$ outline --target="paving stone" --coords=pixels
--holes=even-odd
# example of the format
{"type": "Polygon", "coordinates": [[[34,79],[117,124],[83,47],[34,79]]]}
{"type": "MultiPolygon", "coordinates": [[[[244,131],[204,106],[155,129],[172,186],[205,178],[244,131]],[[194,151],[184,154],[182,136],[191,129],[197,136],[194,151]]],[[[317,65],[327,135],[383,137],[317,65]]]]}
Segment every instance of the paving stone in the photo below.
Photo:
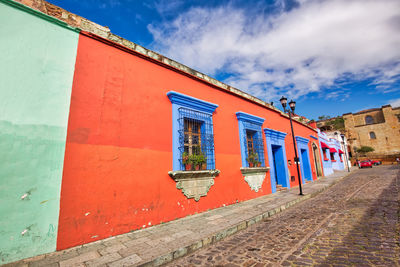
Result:
{"type": "Polygon", "coordinates": [[[86,261],[85,264],[88,267],[96,266],[105,265],[108,263],[110,263],[118,260],[122,258],[123,257],[119,254],[115,252],[115,253],[108,254],[92,260],[86,261]]]}
{"type": "Polygon", "coordinates": [[[98,250],[98,252],[102,255],[104,255],[114,253],[119,251],[127,247],[125,246],[121,243],[118,243],[108,247],[98,250]]]}
{"type": "MultiPolygon", "coordinates": [[[[45,263],[41,263],[37,265],[36,264],[34,265],[29,264],[28,266],[34,266],[49,267],[59,267],[59,263],[58,262],[54,262],[52,263],[48,263],[50,264],[45,263]]],[[[15,265],[10,265],[13,266],[15,265]]]]}
{"type": "Polygon", "coordinates": [[[129,247],[119,250],[118,252],[121,256],[126,257],[127,257],[133,254],[140,254],[138,255],[146,254],[151,248],[152,247],[147,244],[143,243],[140,244],[132,246],[127,246],[129,247]]]}
{"type": "Polygon", "coordinates": [[[139,238],[124,242],[122,243],[127,247],[129,247],[141,244],[152,240],[147,236],[139,238]]]}
{"type": "Polygon", "coordinates": [[[94,242],[96,243],[92,243],[78,247],[77,246],[76,250],[79,254],[83,254],[92,251],[96,251],[102,249],[104,249],[106,246],[101,242],[94,242]]]}
{"type": "Polygon", "coordinates": [[[116,261],[109,264],[107,265],[110,267],[117,267],[130,266],[134,265],[138,263],[142,260],[138,255],[134,254],[132,255],[131,255],[122,259],[116,261]]]}
{"type": "Polygon", "coordinates": [[[75,257],[65,260],[59,262],[60,267],[67,267],[83,265],[83,262],[91,260],[97,258],[101,257],[100,256],[97,252],[93,251],[91,252],[85,253],[75,257]]]}
{"type": "Polygon", "coordinates": [[[18,263],[13,263],[2,265],[2,267],[27,267],[29,266],[28,263],[24,262],[16,262],[18,263]]]}
{"type": "Polygon", "coordinates": [[[155,239],[147,241],[145,243],[152,247],[157,247],[159,245],[163,244],[162,240],[160,239],[162,238],[157,238],[159,239],[155,239]]]}
{"type": "Polygon", "coordinates": [[[29,267],[34,267],[49,266],[55,262],[57,267],[58,266],[58,262],[69,259],[75,257],[79,255],[77,251],[75,250],[69,250],[67,251],[62,251],[54,253],[52,253],[48,255],[47,254],[45,258],[35,261],[33,261],[29,262],[29,267]]]}
{"type": "Polygon", "coordinates": [[[180,238],[193,233],[193,231],[187,230],[183,230],[185,231],[181,231],[173,234],[172,237],[175,238],[180,238]]]}
{"type": "Polygon", "coordinates": [[[160,266],[170,262],[173,260],[173,253],[169,253],[169,254],[164,255],[155,259],[153,262],[153,266],[160,266]]]}

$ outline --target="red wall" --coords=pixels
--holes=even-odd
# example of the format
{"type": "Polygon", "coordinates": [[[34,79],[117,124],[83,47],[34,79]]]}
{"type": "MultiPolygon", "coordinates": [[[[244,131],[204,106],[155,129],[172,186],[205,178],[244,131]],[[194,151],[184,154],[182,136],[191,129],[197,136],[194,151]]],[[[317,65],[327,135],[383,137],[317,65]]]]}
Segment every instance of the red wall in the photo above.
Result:
{"type": "MultiPolygon", "coordinates": [[[[63,249],[167,221],[226,205],[271,193],[269,172],[259,193],[252,191],[240,172],[241,160],[238,122],[235,113],[241,111],[265,118],[263,128],[270,128],[289,133],[286,137],[287,158],[293,160],[294,154],[289,121],[278,113],[179,73],[86,36],[80,35],[74,80],[73,84],[62,185],[57,249],[63,249]],[[214,127],[216,169],[221,171],[207,195],[197,202],[192,199],[187,199],[168,175],[168,171],[172,170],[172,105],[166,95],[167,91],[175,91],[219,105],[213,117],[214,127]]],[[[295,122],[295,134],[310,139],[310,134],[317,136],[316,132],[295,122]]],[[[290,168],[291,175],[297,175],[293,164],[290,168]]],[[[265,150],[266,165],[269,166],[268,155],[265,150]]],[[[313,161],[310,159],[314,176],[315,172],[313,161]]],[[[297,180],[290,185],[298,185],[297,180]]]]}

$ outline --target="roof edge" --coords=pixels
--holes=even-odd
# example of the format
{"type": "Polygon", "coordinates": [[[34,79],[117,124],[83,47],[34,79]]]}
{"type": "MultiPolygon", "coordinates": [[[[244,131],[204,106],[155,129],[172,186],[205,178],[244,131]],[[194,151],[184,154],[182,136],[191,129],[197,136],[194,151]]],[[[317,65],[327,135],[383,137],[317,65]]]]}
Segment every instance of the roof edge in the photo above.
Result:
{"type": "Polygon", "coordinates": [[[75,32],[79,33],[81,30],[78,28],[70,25],[64,21],[58,19],[54,17],[44,13],[40,11],[23,4],[12,0],[0,0],[0,2],[25,12],[41,18],[52,23],[75,32]]]}

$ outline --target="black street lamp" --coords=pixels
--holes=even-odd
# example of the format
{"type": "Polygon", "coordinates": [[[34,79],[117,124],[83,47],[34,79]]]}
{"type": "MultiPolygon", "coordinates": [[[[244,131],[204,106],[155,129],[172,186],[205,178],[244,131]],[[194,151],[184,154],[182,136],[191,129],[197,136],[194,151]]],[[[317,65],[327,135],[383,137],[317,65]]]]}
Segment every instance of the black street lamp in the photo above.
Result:
{"type": "Polygon", "coordinates": [[[300,192],[299,195],[303,195],[302,190],[302,184],[299,167],[299,159],[297,154],[297,150],[294,133],[292,119],[292,112],[294,115],[294,113],[296,102],[292,100],[289,102],[289,106],[291,110],[287,109],[286,110],[287,102],[287,97],[286,99],[283,95],[280,101],[283,107],[285,113],[287,112],[289,115],[290,122],[292,135],[294,148],[295,154],[294,162],[296,163],[298,178],[299,176],[299,188],[300,192]]]}
{"type": "Polygon", "coordinates": [[[345,141],[345,135],[343,134],[339,135],[341,136],[342,142],[343,145],[345,150],[344,153],[345,151],[345,155],[346,163],[348,168],[348,172],[350,172],[350,168],[349,163],[347,156],[347,151],[345,141]]]}

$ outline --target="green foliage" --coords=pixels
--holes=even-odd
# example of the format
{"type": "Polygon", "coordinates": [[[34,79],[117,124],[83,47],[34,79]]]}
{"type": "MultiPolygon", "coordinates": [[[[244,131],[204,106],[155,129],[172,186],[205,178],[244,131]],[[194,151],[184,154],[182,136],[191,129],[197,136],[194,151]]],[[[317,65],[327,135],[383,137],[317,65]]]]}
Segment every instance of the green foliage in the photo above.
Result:
{"type": "Polygon", "coordinates": [[[182,162],[184,165],[188,164],[197,165],[201,165],[204,163],[206,163],[207,159],[204,155],[203,153],[197,154],[199,155],[193,154],[189,155],[187,152],[183,152],[185,153],[182,153],[182,162]]]}
{"type": "Polygon", "coordinates": [[[206,156],[205,158],[204,154],[200,153],[199,155],[193,155],[195,156],[194,159],[194,165],[203,165],[201,164],[206,163],[206,156]]]}
{"type": "Polygon", "coordinates": [[[253,163],[255,166],[258,162],[258,154],[254,152],[250,152],[247,158],[247,160],[249,163],[253,163]]]}
{"type": "Polygon", "coordinates": [[[327,125],[333,126],[331,127],[335,130],[341,130],[345,129],[344,120],[342,117],[338,117],[332,120],[327,122],[327,125]]]}
{"type": "Polygon", "coordinates": [[[319,120],[324,120],[332,118],[330,116],[322,115],[323,116],[319,116],[318,119],[319,120]]]}
{"type": "Polygon", "coordinates": [[[182,162],[184,165],[189,164],[193,163],[192,162],[192,159],[190,157],[187,152],[184,152],[182,155],[182,162]]]}
{"type": "Polygon", "coordinates": [[[375,149],[369,146],[362,146],[361,148],[357,148],[356,151],[359,153],[364,153],[373,152],[374,150],[375,149]]]}

